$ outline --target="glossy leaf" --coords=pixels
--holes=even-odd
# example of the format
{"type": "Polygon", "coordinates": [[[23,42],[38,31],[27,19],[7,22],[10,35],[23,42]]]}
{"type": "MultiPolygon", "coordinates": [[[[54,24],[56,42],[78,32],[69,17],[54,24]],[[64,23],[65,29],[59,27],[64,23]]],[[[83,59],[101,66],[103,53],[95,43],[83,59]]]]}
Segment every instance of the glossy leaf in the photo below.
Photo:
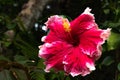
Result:
{"type": "Polygon", "coordinates": [[[11,71],[6,70],[2,70],[1,72],[0,70],[0,80],[13,80],[12,76],[10,72],[11,71]]]}
{"type": "Polygon", "coordinates": [[[28,80],[27,75],[28,74],[24,73],[26,72],[20,69],[12,68],[11,71],[16,79],[19,80],[28,80]]]}
{"type": "Polygon", "coordinates": [[[29,61],[25,56],[17,55],[15,56],[14,57],[15,61],[21,64],[25,64],[29,61]]]}
{"type": "Polygon", "coordinates": [[[11,61],[9,59],[2,55],[0,55],[0,60],[9,61],[11,61]]]}
{"type": "Polygon", "coordinates": [[[30,44],[30,42],[26,42],[26,41],[22,39],[20,35],[17,35],[16,40],[16,42],[14,42],[15,46],[16,46],[21,49],[22,54],[24,54],[27,58],[36,59],[38,58],[37,53],[38,52],[36,48],[38,47],[35,48],[35,47],[30,44]]]}
{"type": "Polygon", "coordinates": [[[34,80],[45,80],[45,76],[43,71],[39,69],[35,69],[35,70],[31,72],[31,78],[34,80]]]}
{"type": "Polygon", "coordinates": [[[102,62],[102,65],[108,66],[111,65],[114,61],[114,60],[111,56],[107,56],[107,58],[106,56],[102,62]]]}
{"type": "Polygon", "coordinates": [[[117,67],[120,72],[120,63],[118,63],[117,67]]]}
{"type": "Polygon", "coordinates": [[[113,50],[117,48],[118,46],[119,44],[120,46],[120,34],[113,32],[111,32],[111,34],[107,42],[108,44],[108,48],[109,50],[113,50]]]}

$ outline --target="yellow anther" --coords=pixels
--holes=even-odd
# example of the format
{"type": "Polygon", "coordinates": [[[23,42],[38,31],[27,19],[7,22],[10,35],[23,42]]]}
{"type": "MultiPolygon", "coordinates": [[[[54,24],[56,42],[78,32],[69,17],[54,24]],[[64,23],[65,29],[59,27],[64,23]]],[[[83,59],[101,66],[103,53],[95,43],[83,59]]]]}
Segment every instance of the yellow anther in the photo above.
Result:
{"type": "Polygon", "coordinates": [[[70,24],[67,19],[63,19],[63,26],[66,32],[70,32],[71,28],[70,30],[70,24]]]}

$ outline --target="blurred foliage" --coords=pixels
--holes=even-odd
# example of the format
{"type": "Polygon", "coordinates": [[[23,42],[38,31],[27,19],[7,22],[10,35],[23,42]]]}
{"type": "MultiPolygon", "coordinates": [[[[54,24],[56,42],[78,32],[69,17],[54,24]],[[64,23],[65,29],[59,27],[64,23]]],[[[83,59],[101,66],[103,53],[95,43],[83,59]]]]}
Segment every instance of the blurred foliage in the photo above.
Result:
{"type": "Polygon", "coordinates": [[[38,24],[35,26],[29,31],[26,30],[23,25],[19,18],[16,17],[21,10],[22,9],[22,5],[23,5],[29,0],[0,0],[0,11],[1,9],[0,16],[0,80],[120,80],[120,45],[120,1],[118,0],[95,0],[97,1],[89,0],[54,0],[46,5],[43,12],[43,16],[38,19],[35,24],[38,24]],[[70,76],[65,76],[63,72],[60,72],[56,73],[52,70],[49,74],[44,72],[44,67],[43,60],[38,58],[38,46],[42,44],[41,40],[40,42],[42,36],[46,35],[46,33],[42,28],[42,27],[48,16],[56,14],[64,15],[69,18],[73,19],[79,15],[88,5],[93,10],[92,13],[94,13],[97,22],[100,28],[112,28],[112,32],[110,37],[103,46],[103,52],[102,56],[96,63],[96,70],[91,73],[91,74],[84,77],[80,76],[74,77],[74,78],[70,76]]]}

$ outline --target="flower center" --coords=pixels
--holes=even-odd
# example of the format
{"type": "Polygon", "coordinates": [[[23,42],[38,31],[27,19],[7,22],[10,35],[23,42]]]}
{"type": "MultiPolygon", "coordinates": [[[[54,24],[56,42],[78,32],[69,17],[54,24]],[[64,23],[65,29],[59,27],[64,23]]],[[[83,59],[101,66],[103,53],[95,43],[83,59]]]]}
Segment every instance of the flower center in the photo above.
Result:
{"type": "Polygon", "coordinates": [[[63,26],[66,32],[70,32],[71,28],[70,30],[70,24],[68,20],[67,19],[63,19],[63,26]]]}
{"type": "Polygon", "coordinates": [[[66,19],[62,19],[63,23],[63,27],[66,32],[68,32],[69,40],[68,40],[70,44],[72,44],[74,46],[78,46],[79,44],[79,39],[75,36],[71,35],[70,30],[71,32],[70,24],[68,20],[66,19]]]}
{"type": "Polygon", "coordinates": [[[80,42],[78,38],[74,38],[73,41],[72,45],[74,46],[78,46],[80,42]]]}
{"type": "Polygon", "coordinates": [[[69,32],[69,37],[68,42],[75,47],[76,46],[78,46],[80,42],[78,37],[70,34],[69,32]]]}

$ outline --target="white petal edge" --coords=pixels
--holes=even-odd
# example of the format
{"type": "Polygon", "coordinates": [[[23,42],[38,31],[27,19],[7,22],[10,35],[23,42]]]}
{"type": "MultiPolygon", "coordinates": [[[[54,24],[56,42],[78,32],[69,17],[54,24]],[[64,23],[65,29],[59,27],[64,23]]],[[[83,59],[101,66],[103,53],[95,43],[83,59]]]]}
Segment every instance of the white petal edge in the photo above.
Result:
{"type": "Polygon", "coordinates": [[[86,65],[88,69],[89,67],[90,72],[91,71],[95,70],[95,66],[94,65],[87,62],[86,65]]]}
{"type": "Polygon", "coordinates": [[[89,12],[93,9],[91,9],[88,7],[87,7],[82,14],[86,14],[90,15],[94,17],[94,14],[93,14],[89,12]]]}
{"type": "Polygon", "coordinates": [[[48,73],[50,72],[50,68],[53,67],[49,64],[47,64],[46,68],[43,70],[48,73]]]}
{"type": "Polygon", "coordinates": [[[46,32],[48,30],[47,26],[43,25],[45,26],[42,26],[42,30],[44,30],[46,32]]]}
{"type": "Polygon", "coordinates": [[[64,18],[58,15],[52,15],[54,16],[50,16],[47,21],[46,23],[45,21],[45,24],[48,28],[48,25],[56,21],[63,23],[62,22],[62,18],[64,18]]]}
{"type": "Polygon", "coordinates": [[[104,31],[101,35],[100,37],[104,39],[103,40],[109,39],[108,38],[110,35],[111,28],[107,28],[107,30],[104,30],[104,31]]]}
{"type": "Polygon", "coordinates": [[[80,73],[70,72],[72,73],[70,73],[72,77],[74,77],[80,75],[80,73]]]}
{"type": "Polygon", "coordinates": [[[53,44],[51,43],[45,43],[45,45],[44,43],[45,47],[49,48],[53,46],[53,44]]]}
{"type": "Polygon", "coordinates": [[[43,58],[43,55],[46,54],[47,54],[46,48],[41,48],[39,51],[38,57],[41,58],[43,58]]]}
{"type": "Polygon", "coordinates": [[[52,47],[54,45],[51,43],[45,43],[44,45],[40,46],[39,47],[40,50],[39,51],[38,57],[40,58],[44,58],[44,54],[48,54],[48,53],[46,49],[52,47]]]}
{"type": "Polygon", "coordinates": [[[73,77],[77,76],[81,74],[82,76],[86,76],[86,75],[90,74],[90,71],[83,71],[78,73],[76,72],[70,72],[70,75],[73,77]]]}
{"type": "Polygon", "coordinates": [[[43,36],[41,39],[42,42],[45,42],[46,36],[43,36]]]}

